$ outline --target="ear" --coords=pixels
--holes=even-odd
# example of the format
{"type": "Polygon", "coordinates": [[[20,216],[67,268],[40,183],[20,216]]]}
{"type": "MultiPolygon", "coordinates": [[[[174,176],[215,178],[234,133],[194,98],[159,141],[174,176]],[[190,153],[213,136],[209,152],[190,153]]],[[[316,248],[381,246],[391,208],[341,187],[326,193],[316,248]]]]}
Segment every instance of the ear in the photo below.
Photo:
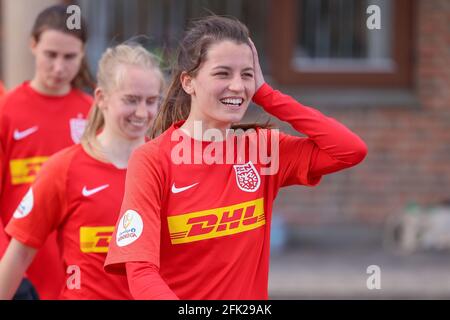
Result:
{"type": "Polygon", "coordinates": [[[94,94],[95,104],[100,108],[98,109],[103,110],[107,109],[106,97],[103,88],[99,87],[97,87],[94,92],[94,94]]]}
{"type": "Polygon", "coordinates": [[[87,45],[83,44],[82,49],[81,57],[84,58],[86,55],[86,46],[87,45]]]}
{"type": "Polygon", "coordinates": [[[180,82],[183,89],[187,94],[191,95],[195,93],[195,91],[193,85],[193,78],[185,71],[183,71],[180,76],[180,82]]]}
{"type": "Polygon", "coordinates": [[[32,53],[34,56],[36,53],[37,41],[33,38],[35,37],[31,37],[29,42],[29,46],[32,53]]]}

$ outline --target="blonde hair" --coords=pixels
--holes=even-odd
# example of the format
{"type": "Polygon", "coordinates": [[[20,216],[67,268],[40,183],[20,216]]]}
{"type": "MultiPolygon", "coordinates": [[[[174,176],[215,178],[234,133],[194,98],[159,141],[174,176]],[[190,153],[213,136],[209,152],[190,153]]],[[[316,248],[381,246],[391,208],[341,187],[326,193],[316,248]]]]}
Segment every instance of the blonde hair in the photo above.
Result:
{"type": "MultiPolygon", "coordinates": [[[[124,66],[137,66],[141,68],[150,69],[154,71],[160,80],[160,93],[162,93],[164,86],[164,76],[159,66],[159,62],[157,58],[139,44],[121,44],[112,48],[108,48],[103,54],[99,62],[97,77],[97,87],[103,88],[106,92],[110,92],[119,87],[123,77],[124,71],[124,66]]],[[[86,127],[82,137],[81,142],[86,149],[92,152],[92,148],[95,143],[95,138],[98,132],[103,128],[105,123],[103,114],[99,107],[94,103],[89,114],[86,127]]]]}

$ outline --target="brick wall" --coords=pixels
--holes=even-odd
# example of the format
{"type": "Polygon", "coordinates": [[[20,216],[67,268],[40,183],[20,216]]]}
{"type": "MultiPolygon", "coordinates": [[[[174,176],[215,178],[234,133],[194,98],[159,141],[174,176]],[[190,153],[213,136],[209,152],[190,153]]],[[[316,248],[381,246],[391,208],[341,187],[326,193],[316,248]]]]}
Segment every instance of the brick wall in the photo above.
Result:
{"type": "Polygon", "coordinates": [[[365,140],[370,151],[364,162],[355,168],[325,177],[320,186],[313,188],[293,187],[282,190],[276,203],[274,210],[282,213],[291,221],[298,223],[311,224],[360,222],[381,225],[386,217],[400,211],[410,202],[415,202],[421,205],[431,205],[450,197],[450,0],[418,0],[416,7],[414,38],[415,44],[414,75],[414,85],[413,92],[417,98],[419,106],[406,105],[393,107],[385,106],[367,108],[337,109],[329,108],[320,110],[345,124],[365,140]]]}

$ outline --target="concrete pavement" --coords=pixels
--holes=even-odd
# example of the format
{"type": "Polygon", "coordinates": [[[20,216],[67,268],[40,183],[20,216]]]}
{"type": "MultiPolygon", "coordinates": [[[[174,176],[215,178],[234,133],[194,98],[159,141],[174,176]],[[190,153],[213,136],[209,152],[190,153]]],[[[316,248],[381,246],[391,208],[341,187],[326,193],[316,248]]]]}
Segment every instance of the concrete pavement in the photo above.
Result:
{"type": "Polygon", "coordinates": [[[269,295],[271,299],[450,299],[450,251],[424,251],[401,255],[390,252],[382,246],[383,230],[364,226],[322,226],[318,227],[298,228],[294,231],[289,232],[288,245],[281,251],[273,251],[271,262],[269,280],[269,295]],[[380,289],[368,290],[367,285],[367,279],[374,274],[367,274],[367,268],[372,265],[380,266],[380,289]]]}

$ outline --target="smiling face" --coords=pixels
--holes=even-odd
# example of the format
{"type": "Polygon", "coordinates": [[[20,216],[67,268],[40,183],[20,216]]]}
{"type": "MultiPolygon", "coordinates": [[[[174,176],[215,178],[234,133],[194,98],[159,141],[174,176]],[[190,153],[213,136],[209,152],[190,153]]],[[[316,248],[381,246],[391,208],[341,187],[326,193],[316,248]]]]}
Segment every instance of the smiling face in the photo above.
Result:
{"type": "Polygon", "coordinates": [[[117,72],[120,76],[116,86],[108,91],[98,88],[95,93],[96,100],[97,104],[103,113],[105,121],[104,131],[115,136],[119,136],[128,140],[142,139],[152,123],[157,111],[160,99],[161,81],[155,70],[129,65],[120,65],[117,72]]]}
{"type": "Polygon", "coordinates": [[[75,78],[80,68],[82,59],[84,55],[83,42],[75,36],[55,30],[49,29],[42,32],[37,42],[33,39],[31,45],[31,49],[36,61],[35,74],[33,82],[37,89],[43,93],[54,95],[59,95],[67,93],[70,89],[71,85],[71,81],[75,78]]]}
{"type": "Polygon", "coordinates": [[[183,88],[191,97],[191,110],[188,120],[202,121],[204,127],[208,128],[229,128],[232,124],[240,121],[244,115],[255,92],[255,86],[252,51],[248,45],[244,43],[237,43],[231,40],[224,40],[213,44],[209,47],[206,57],[195,76],[191,77],[184,73],[181,77],[183,88]]]}

